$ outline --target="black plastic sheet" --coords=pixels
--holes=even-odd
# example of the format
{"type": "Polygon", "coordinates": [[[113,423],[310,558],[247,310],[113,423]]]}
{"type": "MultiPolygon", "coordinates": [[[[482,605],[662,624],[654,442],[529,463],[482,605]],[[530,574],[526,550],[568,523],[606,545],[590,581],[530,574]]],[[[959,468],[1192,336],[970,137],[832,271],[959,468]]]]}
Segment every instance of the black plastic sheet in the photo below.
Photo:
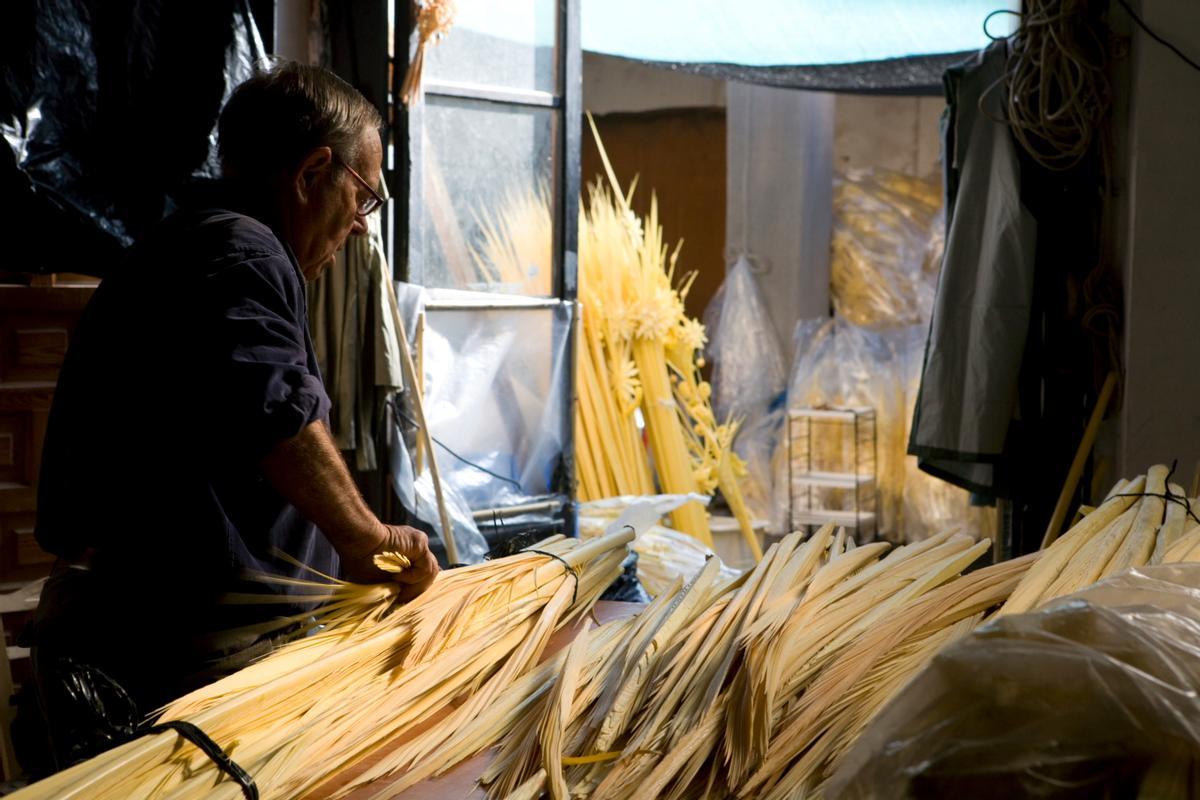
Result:
{"type": "Polygon", "coordinates": [[[216,175],[215,124],[221,106],[234,86],[250,76],[265,54],[246,0],[210,0],[204,3],[175,3],[161,0],[18,0],[6,4],[0,36],[0,204],[0,234],[8,244],[2,269],[39,272],[72,271],[102,276],[126,247],[173,208],[172,195],[191,178],[216,175]]]}
{"type": "Polygon", "coordinates": [[[842,64],[752,66],[724,63],[706,63],[627,60],[651,67],[741,83],[807,90],[883,95],[910,94],[936,96],[942,94],[942,74],[948,68],[962,62],[971,56],[970,51],[842,64]]]}

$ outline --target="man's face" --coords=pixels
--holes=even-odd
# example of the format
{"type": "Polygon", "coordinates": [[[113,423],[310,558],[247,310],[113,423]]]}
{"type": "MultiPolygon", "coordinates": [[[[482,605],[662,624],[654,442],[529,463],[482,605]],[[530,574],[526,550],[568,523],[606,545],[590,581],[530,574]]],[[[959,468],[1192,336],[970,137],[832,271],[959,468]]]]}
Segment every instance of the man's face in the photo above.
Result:
{"type": "Polygon", "coordinates": [[[305,278],[311,282],[333,264],[336,252],[342,248],[350,235],[363,235],[367,233],[366,219],[356,214],[364,201],[372,197],[371,191],[350,173],[348,166],[372,187],[379,186],[382,163],[382,148],[378,133],[372,129],[362,134],[356,154],[343,165],[336,157],[331,158],[313,182],[305,200],[298,208],[297,228],[292,243],[305,278]]]}

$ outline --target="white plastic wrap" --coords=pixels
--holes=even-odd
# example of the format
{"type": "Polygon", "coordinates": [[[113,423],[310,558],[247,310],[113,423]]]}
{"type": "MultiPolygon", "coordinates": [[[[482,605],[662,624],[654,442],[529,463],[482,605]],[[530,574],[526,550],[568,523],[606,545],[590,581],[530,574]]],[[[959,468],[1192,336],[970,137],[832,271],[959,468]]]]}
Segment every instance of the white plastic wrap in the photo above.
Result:
{"type": "MultiPolygon", "coordinates": [[[[427,314],[423,345],[425,414],[435,443],[438,464],[462,560],[468,563],[481,559],[488,548],[472,518],[472,511],[524,503],[553,493],[562,458],[566,389],[566,345],[571,323],[570,305],[549,305],[468,292],[430,291],[415,285],[397,284],[402,319],[415,346],[415,322],[421,310],[427,314]]],[[[401,445],[393,451],[393,477],[400,500],[441,533],[429,475],[413,476],[409,455],[401,445]]]]}
{"type": "MultiPolygon", "coordinates": [[[[874,329],[857,326],[840,317],[803,321],[797,328],[797,358],[788,391],[789,407],[870,407],[876,412],[876,462],[879,493],[879,533],[893,542],[914,542],[955,526],[978,538],[993,535],[995,526],[994,510],[970,507],[968,493],[920,471],[914,457],[908,456],[906,450],[919,377],[926,328],[920,325],[888,329],[874,329]]],[[[817,454],[829,464],[848,464],[852,457],[848,452],[817,454]]],[[[786,464],[777,464],[777,470],[786,469],[786,464]]]]}
{"type": "Polygon", "coordinates": [[[570,305],[548,307],[428,311],[425,338],[426,408],[432,433],[445,447],[439,446],[439,463],[474,509],[517,504],[552,492],[562,453],[567,384],[566,349],[571,322],[570,305]]]}
{"type": "Polygon", "coordinates": [[[778,505],[774,500],[772,460],[783,429],[787,372],[782,351],[748,260],[741,256],[726,274],[725,281],[708,306],[703,319],[710,339],[705,353],[712,368],[712,405],[718,421],[739,420],[738,433],[734,441],[734,451],[746,463],[747,474],[741,483],[746,502],[755,518],[769,519],[778,505]]]}
{"type": "MultiPolygon", "coordinates": [[[[631,524],[639,534],[630,547],[638,556],[637,572],[639,581],[652,598],[669,587],[677,577],[688,581],[699,572],[709,558],[719,558],[716,554],[693,537],[660,524],[662,518],[688,500],[708,501],[707,497],[696,495],[660,495],[647,497],[620,497],[585,503],[580,505],[579,526],[581,538],[596,536],[631,524]]],[[[731,579],[741,572],[722,563],[720,570],[722,579],[731,579]]]]}
{"type": "Polygon", "coordinates": [[[1001,617],[939,654],[871,723],[825,788],[825,798],[930,797],[1011,798],[1016,797],[1065,798],[1103,797],[1196,798],[1200,771],[1200,564],[1170,564],[1127,571],[1031,613],[1001,617]]]}

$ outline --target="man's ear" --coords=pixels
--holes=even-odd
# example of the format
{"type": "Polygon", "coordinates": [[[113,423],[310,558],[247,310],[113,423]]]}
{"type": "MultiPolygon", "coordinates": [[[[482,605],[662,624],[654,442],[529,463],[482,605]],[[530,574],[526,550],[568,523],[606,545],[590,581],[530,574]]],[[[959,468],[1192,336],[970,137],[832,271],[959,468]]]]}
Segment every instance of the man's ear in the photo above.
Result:
{"type": "Polygon", "coordinates": [[[293,186],[298,198],[306,202],[312,199],[313,190],[319,181],[324,180],[329,172],[333,167],[333,156],[331,148],[327,146],[322,146],[314,149],[303,159],[294,173],[293,186]]]}

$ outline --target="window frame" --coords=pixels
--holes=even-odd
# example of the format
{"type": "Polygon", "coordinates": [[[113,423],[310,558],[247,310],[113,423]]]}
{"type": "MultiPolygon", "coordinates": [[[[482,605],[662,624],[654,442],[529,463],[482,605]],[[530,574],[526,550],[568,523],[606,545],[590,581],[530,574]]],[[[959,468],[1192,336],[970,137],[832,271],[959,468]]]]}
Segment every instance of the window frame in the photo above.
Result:
{"type": "MultiPolygon", "coordinates": [[[[575,369],[575,344],[578,327],[578,232],[582,107],[582,58],[580,42],[580,0],[556,0],[555,92],[429,79],[423,81],[423,95],[476,101],[511,108],[550,109],[554,139],[551,157],[552,251],[552,294],[546,298],[507,293],[493,306],[485,304],[479,308],[504,310],[506,297],[542,302],[548,307],[570,305],[573,323],[568,330],[566,365],[567,371],[562,456],[554,493],[549,499],[561,504],[566,535],[577,535],[574,451],[575,369]]],[[[412,232],[418,229],[422,208],[412,202],[413,188],[422,186],[424,155],[420,136],[411,135],[424,127],[425,101],[404,106],[400,98],[402,83],[417,44],[415,6],[402,0],[387,0],[393,4],[395,52],[389,56],[391,69],[387,118],[390,122],[389,155],[383,174],[393,200],[385,221],[385,244],[395,280],[409,282],[412,232]]],[[[433,303],[428,310],[437,312],[441,308],[433,303]]],[[[459,310],[448,304],[445,311],[459,310]]]]}

